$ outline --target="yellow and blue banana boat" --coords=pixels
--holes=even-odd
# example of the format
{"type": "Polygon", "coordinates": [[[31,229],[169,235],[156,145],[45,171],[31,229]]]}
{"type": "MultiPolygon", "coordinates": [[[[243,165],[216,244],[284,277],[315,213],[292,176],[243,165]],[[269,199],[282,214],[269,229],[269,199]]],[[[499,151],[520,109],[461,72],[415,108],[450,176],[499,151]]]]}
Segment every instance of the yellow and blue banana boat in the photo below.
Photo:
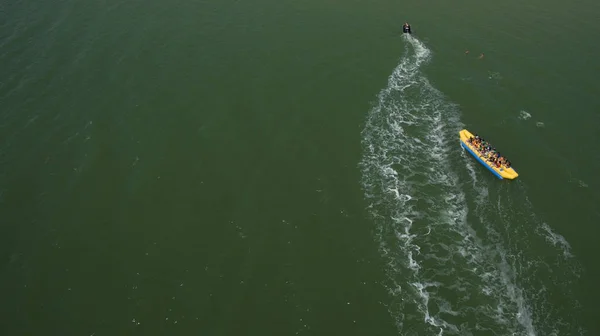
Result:
{"type": "Polygon", "coordinates": [[[493,173],[497,177],[500,179],[508,179],[512,180],[518,177],[518,173],[511,167],[507,168],[504,164],[499,167],[492,163],[469,142],[469,138],[475,138],[475,136],[467,130],[465,129],[459,132],[461,146],[481,163],[485,167],[493,173]]]}

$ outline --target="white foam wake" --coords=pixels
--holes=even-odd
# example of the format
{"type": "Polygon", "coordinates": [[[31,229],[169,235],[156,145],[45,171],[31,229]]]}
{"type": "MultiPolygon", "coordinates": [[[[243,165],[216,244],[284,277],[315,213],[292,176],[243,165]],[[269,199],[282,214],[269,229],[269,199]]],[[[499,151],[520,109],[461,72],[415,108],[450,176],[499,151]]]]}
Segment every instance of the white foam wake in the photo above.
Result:
{"type": "Polygon", "coordinates": [[[458,131],[462,128],[457,107],[449,102],[429,82],[419,68],[431,58],[431,52],[419,41],[407,35],[407,52],[391,75],[386,88],[379,93],[377,103],[369,113],[363,135],[364,156],[361,161],[362,181],[371,214],[377,226],[377,237],[382,253],[388,260],[389,292],[395,299],[389,310],[397,320],[399,332],[403,335],[475,335],[481,333],[530,336],[538,334],[535,325],[536,315],[532,308],[545,300],[544,296],[529,294],[531,289],[522,287],[521,263],[531,259],[514,257],[511,244],[497,228],[495,219],[499,214],[490,214],[494,207],[490,203],[487,180],[479,176],[472,160],[466,157],[461,158],[457,137],[458,131]],[[455,167],[457,163],[467,166],[467,183],[462,183],[455,167]],[[467,195],[473,195],[474,209],[469,213],[467,195]]]}

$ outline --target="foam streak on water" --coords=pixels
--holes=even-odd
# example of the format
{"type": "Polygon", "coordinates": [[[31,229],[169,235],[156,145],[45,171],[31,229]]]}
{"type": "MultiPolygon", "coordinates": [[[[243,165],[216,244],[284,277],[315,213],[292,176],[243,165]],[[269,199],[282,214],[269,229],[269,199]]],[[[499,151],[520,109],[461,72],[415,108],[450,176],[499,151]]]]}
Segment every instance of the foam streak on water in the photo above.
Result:
{"type": "MultiPolygon", "coordinates": [[[[539,267],[537,262],[528,256],[516,253],[518,246],[510,241],[511,219],[506,217],[507,200],[498,200],[499,209],[490,206],[488,187],[470,159],[460,153],[457,135],[462,126],[458,109],[430,84],[419,68],[430,59],[430,51],[419,41],[406,35],[407,52],[391,75],[387,87],[379,94],[377,103],[369,113],[363,135],[364,156],[361,162],[362,181],[371,214],[377,226],[377,237],[381,251],[388,263],[389,291],[394,300],[390,308],[401,335],[538,335],[536,320],[544,324],[543,329],[556,330],[555,326],[546,326],[550,321],[540,319],[532,307],[542,307],[546,299],[543,294],[529,295],[536,290],[529,287],[544,285],[521,278],[521,270],[539,267]],[[462,183],[454,167],[457,163],[465,167],[469,178],[462,183]],[[498,228],[495,220],[498,216],[497,211],[505,214],[498,228]],[[475,195],[473,202],[468,202],[466,195],[475,195]],[[473,203],[470,214],[468,206],[473,203]]],[[[569,246],[559,235],[542,226],[541,231],[546,233],[546,239],[557,246],[569,246]]]]}

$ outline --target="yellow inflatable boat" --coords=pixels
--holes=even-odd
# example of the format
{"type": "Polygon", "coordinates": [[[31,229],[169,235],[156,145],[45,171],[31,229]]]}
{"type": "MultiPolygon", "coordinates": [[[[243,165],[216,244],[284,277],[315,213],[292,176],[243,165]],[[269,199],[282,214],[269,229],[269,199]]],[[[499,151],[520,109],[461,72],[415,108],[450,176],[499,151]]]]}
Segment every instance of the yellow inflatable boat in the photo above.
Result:
{"type": "Polygon", "coordinates": [[[512,167],[508,168],[503,164],[499,167],[488,160],[489,154],[486,155],[477,150],[473,144],[468,140],[477,138],[471,133],[465,129],[459,132],[461,146],[466,150],[497,177],[500,179],[514,179],[519,176],[516,171],[512,167]]]}

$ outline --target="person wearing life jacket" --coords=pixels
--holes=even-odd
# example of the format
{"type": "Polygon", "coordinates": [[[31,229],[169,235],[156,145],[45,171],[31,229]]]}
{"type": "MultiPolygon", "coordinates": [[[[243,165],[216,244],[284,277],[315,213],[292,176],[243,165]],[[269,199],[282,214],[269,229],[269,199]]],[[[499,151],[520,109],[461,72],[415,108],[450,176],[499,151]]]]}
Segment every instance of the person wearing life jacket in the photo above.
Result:
{"type": "Polygon", "coordinates": [[[411,30],[410,23],[409,25],[406,21],[403,26],[403,33],[410,33],[411,35],[411,30]]]}

